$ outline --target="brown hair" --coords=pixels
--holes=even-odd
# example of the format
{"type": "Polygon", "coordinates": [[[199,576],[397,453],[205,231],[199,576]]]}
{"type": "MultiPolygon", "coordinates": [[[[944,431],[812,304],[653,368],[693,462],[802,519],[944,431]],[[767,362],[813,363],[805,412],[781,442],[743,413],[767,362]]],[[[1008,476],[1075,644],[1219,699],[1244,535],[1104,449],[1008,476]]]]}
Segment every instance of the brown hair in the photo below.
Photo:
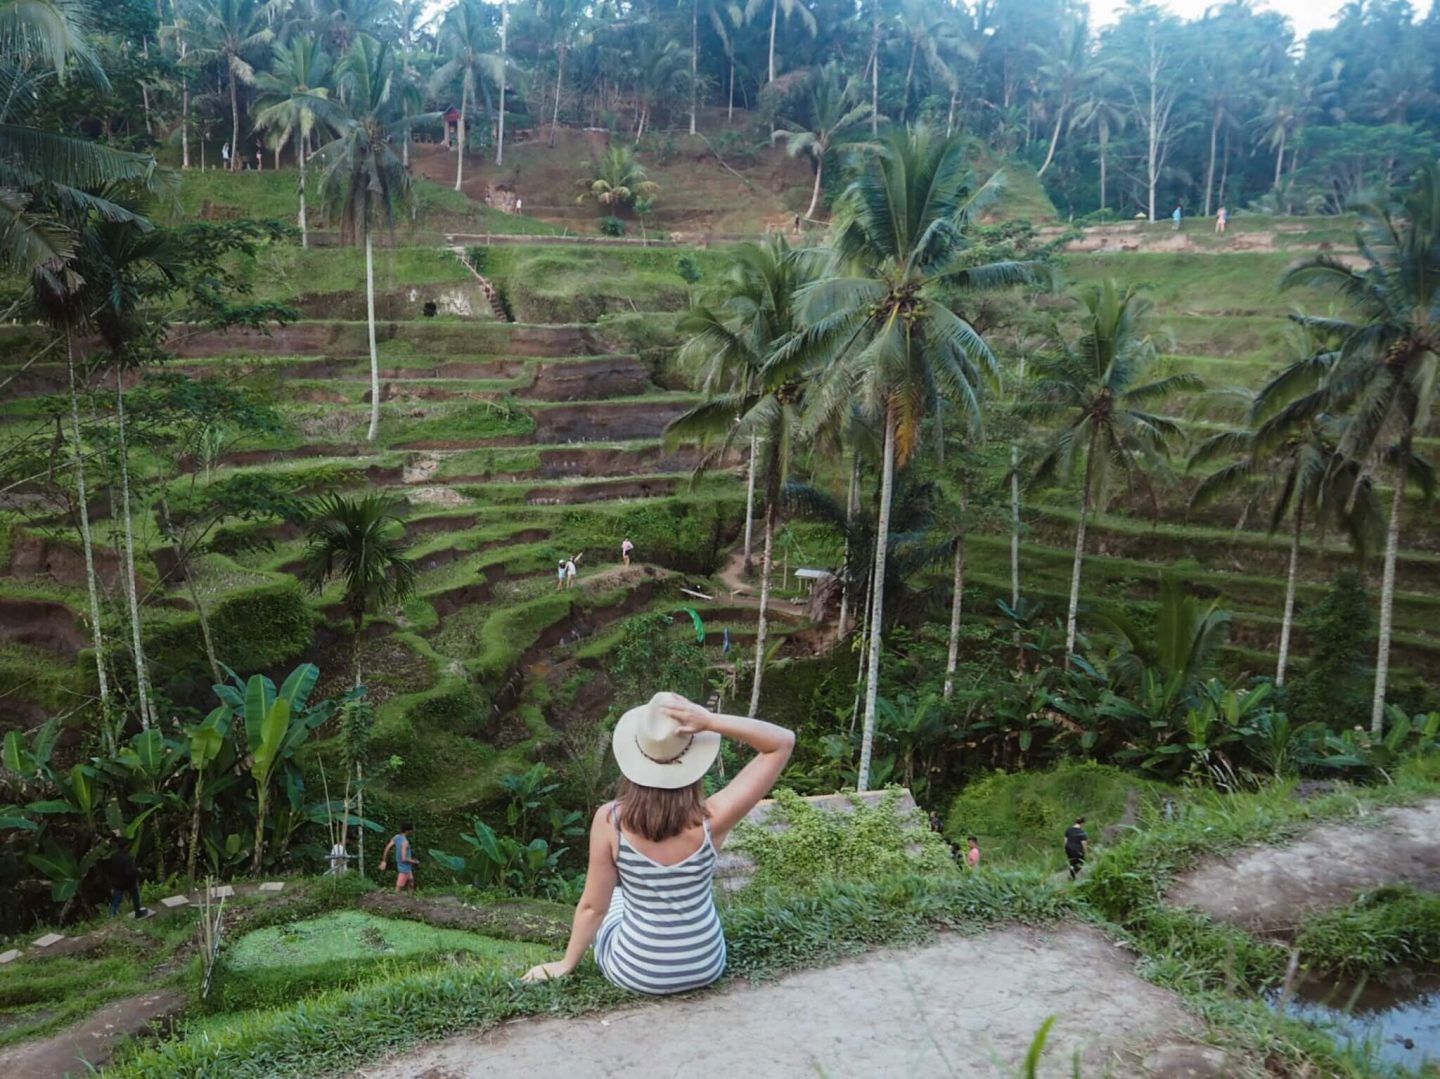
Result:
{"type": "Polygon", "coordinates": [[[703,778],[690,785],[675,789],[665,789],[641,785],[622,777],[619,782],[617,802],[621,827],[652,842],[659,842],[679,834],[710,817],[705,802],[703,778]]]}

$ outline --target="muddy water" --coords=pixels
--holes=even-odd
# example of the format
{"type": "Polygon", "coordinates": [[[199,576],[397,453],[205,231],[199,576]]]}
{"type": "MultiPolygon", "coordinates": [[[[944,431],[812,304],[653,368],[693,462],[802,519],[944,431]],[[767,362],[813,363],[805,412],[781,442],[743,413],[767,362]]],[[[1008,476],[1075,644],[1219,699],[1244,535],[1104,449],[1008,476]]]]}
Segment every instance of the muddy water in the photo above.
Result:
{"type": "MultiPolygon", "coordinates": [[[[1284,1006],[1284,1013],[1328,1030],[1341,1045],[1371,1044],[1377,1060],[1427,1075],[1440,1073],[1440,972],[1417,975],[1397,975],[1384,979],[1332,979],[1313,975],[1302,981],[1290,1000],[1284,1006]]],[[[1281,1003],[1278,989],[1268,1002],[1278,1009],[1281,1003]]]]}

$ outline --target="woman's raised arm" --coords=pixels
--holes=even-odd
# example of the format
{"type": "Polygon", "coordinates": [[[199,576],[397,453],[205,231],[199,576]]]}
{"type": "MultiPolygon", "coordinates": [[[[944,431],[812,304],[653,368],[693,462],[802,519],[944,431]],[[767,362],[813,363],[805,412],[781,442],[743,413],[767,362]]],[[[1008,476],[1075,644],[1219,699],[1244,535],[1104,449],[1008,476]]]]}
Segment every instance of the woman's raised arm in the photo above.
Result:
{"type": "Polygon", "coordinates": [[[681,732],[688,733],[708,730],[751,746],[758,754],[726,786],[708,799],[713,841],[718,848],[732,829],[773,788],[793,751],[795,736],[791,730],[758,719],[714,713],[688,700],[685,704],[667,707],[667,713],[681,725],[681,732]]]}

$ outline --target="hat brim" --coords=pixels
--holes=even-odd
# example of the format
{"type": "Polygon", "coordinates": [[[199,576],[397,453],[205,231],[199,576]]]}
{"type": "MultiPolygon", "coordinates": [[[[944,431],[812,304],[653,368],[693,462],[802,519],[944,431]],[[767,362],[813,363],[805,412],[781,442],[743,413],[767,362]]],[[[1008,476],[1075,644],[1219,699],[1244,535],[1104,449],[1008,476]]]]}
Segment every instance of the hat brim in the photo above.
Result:
{"type": "Polygon", "coordinates": [[[621,772],[631,783],[661,789],[679,789],[693,784],[706,774],[718,756],[722,739],[720,734],[712,731],[701,731],[691,736],[691,742],[678,759],[667,763],[656,762],[644,754],[636,739],[637,726],[651,707],[649,703],[627,710],[616,724],[612,738],[612,750],[621,772]]]}

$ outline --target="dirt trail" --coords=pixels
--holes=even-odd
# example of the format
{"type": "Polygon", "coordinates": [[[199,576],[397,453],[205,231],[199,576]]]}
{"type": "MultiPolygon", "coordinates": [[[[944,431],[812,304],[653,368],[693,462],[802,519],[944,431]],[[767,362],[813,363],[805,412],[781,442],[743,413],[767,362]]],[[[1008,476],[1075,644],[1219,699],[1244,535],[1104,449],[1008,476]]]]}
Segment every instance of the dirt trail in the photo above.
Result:
{"type": "Polygon", "coordinates": [[[1440,799],[1431,799],[1416,806],[1388,809],[1352,823],[1319,825],[1298,840],[1284,847],[1252,847],[1215,860],[1181,878],[1171,890],[1168,901],[1198,909],[1207,915],[1265,933],[1286,933],[1311,912],[1344,904],[1363,891],[1388,883],[1403,882],[1440,892],[1440,799]]]}
{"type": "Polygon", "coordinates": [[[1081,1053],[1085,1074],[1147,1075],[1169,1079],[1224,1074],[1224,1057],[1211,1051],[1158,1051],[1157,1043],[1184,1041],[1200,1029],[1173,995],[1137,978],[1130,955],[1088,927],[1063,927],[1050,932],[1015,927],[972,937],[949,936],[919,949],[879,951],[827,969],[800,972],[769,984],[744,984],[580,1019],[526,1020],[408,1053],[360,1073],[369,1079],[464,1079],[503,1075],[563,1075],[575,1077],[658,1075],[834,1076],[986,1077],[1013,1073],[1045,1018],[1058,1014],[1041,1075],[1070,1076],[1072,1054],[1081,1053]],[[1184,1057],[1187,1070],[1149,1063],[1184,1057]]]}
{"type": "Polygon", "coordinates": [[[164,989],[108,1004],[79,1024],[50,1037],[0,1051],[0,1075],[37,1079],[61,1079],[92,1074],[88,1065],[100,1066],[107,1062],[119,1040],[137,1034],[170,1017],[179,1014],[186,1004],[185,994],[176,989],[164,989]]]}

